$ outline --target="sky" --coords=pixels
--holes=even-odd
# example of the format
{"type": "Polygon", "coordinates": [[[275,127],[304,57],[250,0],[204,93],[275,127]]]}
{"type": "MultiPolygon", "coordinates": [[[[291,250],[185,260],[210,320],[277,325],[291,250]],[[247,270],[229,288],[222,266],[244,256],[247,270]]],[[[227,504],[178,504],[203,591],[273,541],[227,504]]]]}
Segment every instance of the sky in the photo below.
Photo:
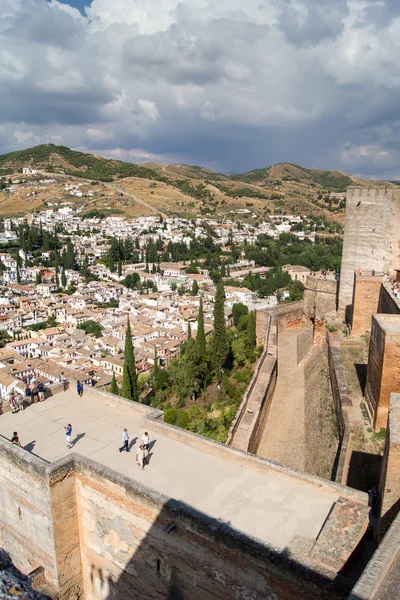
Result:
{"type": "Polygon", "coordinates": [[[336,169],[369,178],[400,179],[400,0],[217,0],[19,0],[0,0],[0,153],[31,146],[48,141],[132,162],[171,162],[201,165],[224,172],[242,172],[280,162],[290,162],[311,168],[336,169]]]}

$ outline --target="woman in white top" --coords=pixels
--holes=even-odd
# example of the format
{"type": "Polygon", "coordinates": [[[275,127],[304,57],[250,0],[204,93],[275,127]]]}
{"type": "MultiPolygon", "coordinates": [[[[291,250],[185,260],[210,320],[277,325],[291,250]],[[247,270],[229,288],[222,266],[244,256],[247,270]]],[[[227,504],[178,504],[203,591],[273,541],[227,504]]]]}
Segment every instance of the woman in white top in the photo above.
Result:
{"type": "Polygon", "coordinates": [[[148,454],[149,452],[149,438],[148,431],[147,433],[146,431],[142,437],[142,444],[144,448],[145,452],[146,450],[148,454]]]}

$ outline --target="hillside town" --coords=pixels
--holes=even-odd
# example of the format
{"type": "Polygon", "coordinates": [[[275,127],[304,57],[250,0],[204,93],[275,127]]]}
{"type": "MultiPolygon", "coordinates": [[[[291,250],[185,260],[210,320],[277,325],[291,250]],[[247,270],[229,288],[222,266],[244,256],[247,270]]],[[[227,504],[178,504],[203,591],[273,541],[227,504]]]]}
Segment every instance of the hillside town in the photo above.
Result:
{"type": "MultiPolygon", "coordinates": [[[[172,359],[179,358],[181,345],[187,340],[188,328],[196,335],[200,296],[203,302],[205,335],[210,336],[213,328],[212,314],[217,280],[213,266],[199,253],[196,259],[182,259],[182,249],[199,240],[221,250],[226,257],[217,268],[225,283],[225,316],[227,326],[232,325],[232,307],[239,302],[251,310],[273,306],[290,296],[286,288],[263,297],[242,284],[248,274],[264,277],[270,268],[257,265],[245,257],[242,245],[255,243],[260,233],[275,239],[303,220],[295,216],[273,217],[256,229],[233,220],[220,224],[210,219],[189,221],[181,218],[141,217],[131,220],[117,216],[83,218],[69,205],[58,208],[49,208],[23,218],[5,218],[2,222],[1,242],[9,251],[0,253],[1,276],[0,303],[1,340],[0,359],[0,395],[5,405],[13,394],[24,393],[27,381],[34,379],[48,385],[66,379],[79,379],[87,385],[109,388],[113,377],[120,381],[123,372],[125,335],[128,317],[131,324],[137,372],[145,377],[157,360],[161,368],[168,366],[172,359]]],[[[304,281],[310,270],[305,267],[286,265],[282,268],[293,280],[304,281]]],[[[295,231],[299,238],[309,235],[313,241],[315,234],[295,231]]]]}

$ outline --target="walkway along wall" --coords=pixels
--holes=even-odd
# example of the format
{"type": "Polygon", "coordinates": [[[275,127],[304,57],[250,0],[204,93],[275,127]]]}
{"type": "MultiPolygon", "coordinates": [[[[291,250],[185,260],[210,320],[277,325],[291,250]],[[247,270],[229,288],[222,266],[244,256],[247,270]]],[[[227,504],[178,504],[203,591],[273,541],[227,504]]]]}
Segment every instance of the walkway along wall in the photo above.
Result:
{"type": "Polygon", "coordinates": [[[340,342],[331,336],[328,331],[326,332],[328,351],[328,359],[331,385],[337,426],[338,444],[335,460],[332,471],[331,479],[340,483],[345,483],[342,478],[345,476],[344,469],[348,448],[350,433],[350,429],[349,412],[352,406],[350,391],[348,387],[346,375],[340,350],[340,342]]]}
{"type": "Polygon", "coordinates": [[[256,366],[255,371],[246,391],[229,431],[226,443],[237,449],[255,453],[257,449],[273,395],[276,383],[277,371],[276,345],[277,341],[277,326],[276,319],[268,315],[263,352],[256,366]]]}

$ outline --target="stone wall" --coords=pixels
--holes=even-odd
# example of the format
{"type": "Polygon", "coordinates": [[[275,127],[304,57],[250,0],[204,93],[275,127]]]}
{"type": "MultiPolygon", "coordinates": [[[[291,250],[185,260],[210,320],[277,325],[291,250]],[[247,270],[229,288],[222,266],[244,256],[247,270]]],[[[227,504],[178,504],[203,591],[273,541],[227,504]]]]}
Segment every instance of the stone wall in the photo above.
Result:
{"type": "Polygon", "coordinates": [[[279,328],[291,327],[300,326],[302,322],[303,314],[303,301],[296,302],[280,304],[274,308],[266,309],[266,311],[271,317],[275,317],[277,319],[279,328]]]}
{"type": "Polygon", "coordinates": [[[333,280],[327,280],[323,278],[311,276],[307,276],[305,284],[303,303],[303,309],[304,313],[309,319],[322,320],[328,315],[336,313],[337,297],[337,282],[333,280]]]}
{"type": "Polygon", "coordinates": [[[314,346],[307,356],[304,362],[305,396],[305,422],[306,426],[305,435],[306,453],[305,468],[307,472],[330,480],[338,447],[337,426],[336,417],[330,384],[328,361],[326,347],[322,350],[320,346],[314,346]]]}
{"type": "Polygon", "coordinates": [[[305,327],[297,337],[297,364],[299,364],[305,357],[311,348],[313,344],[313,327],[305,327]]]}
{"type": "Polygon", "coordinates": [[[380,485],[381,501],[381,535],[384,535],[399,512],[400,496],[400,394],[392,393],[390,400],[390,408],[384,454],[380,485]]]}
{"type": "Polygon", "coordinates": [[[264,348],[257,364],[252,378],[245,392],[241,403],[229,430],[226,443],[234,448],[255,453],[258,447],[276,385],[277,373],[277,361],[276,357],[277,331],[276,318],[272,319],[266,312],[267,317],[263,343],[264,348]]]}
{"type": "Polygon", "coordinates": [[[375,277],[356,274],[354,280],[354,290],[351,325],[351,336],[358,336],[369,333],[371,329],[371,324],[372,314],[377,313],[378,309],[381,286],[383,282],[383,278],[376,276],[375,277]]]}
{"type": "MultiPolygon", "coordinates": [[[[19,567],[25,563],[27,571],[43,563],[47,580],[51,580],[59,591],[60,600],[120,600],[131,598],[205,600],[291,600],[295,597],[301,600],[329,600],[341,597],[340,582],[335,570],[327,571],[310,562],[275,549],[245,535],[219,520],[210,517],[181,502],[167,497],[89,459],[73,453],[50,465],[20,449],[0,440],[0,473],[3,481],[0,520],[2,540],[19,567]],[[21,486],[26,490],[12,496],[13,489],[21,486]]],[[[314,480],[212,442],[199,438],[205,447],[216,448],[247,464],[245,468],[268,468],[284,471],[288,477],[305,477],[310,483],[314,480]]],[[[348,503],[352,515],[355,510],[358,519],[365,520],[364,495],[337,486],[338,504],[348,503]]],[[[341,543],[343,536],[334,531],[336,521],[332,520],[328,534],[330,547],[341,543]]],[[[335,485],[315,479],[316,487],[335,485]]],[[[158,423],[159,428],[177,430],[163,423],[158,423]]],[[[316,545],[323,552],[324,543],[319,539],[316,545]]],[[[189,432],[181,431],[181,435],[190,438],[189,432]]]]}
{"type": "Polygon", "coordinates": [[[353,294],[354,272],[363,269],[370,271],[374,268],[377,274],[390,272],[400,264],[400,229],[397,225],[400,221],[400,189],[387,187],[363,188],[349,187],[347,191],[345,226],[341,270],[339,300],[339,309],[343,315],[350,316],[353,294]]]}
{"type": "Polygon", "coordinates": [[[344,467],[346,460],[349,445],[350,431],[350,412],[352,408],[352,404],[350,391],[348,387],[345,370],[340,349],[340,342],[326,331],[327,339],[328,359],[331,387],[336,418],[338,445],[335,459],[332,470],[331,479],[340,483],[347,483],[343,480],[344,474],[344,467]]]}
{"type": "Polygon", "coordinates": [[[378,431],[386,426],[388,415],[390,393],[395,392],[400,392],[400,315],[377,314],[373,316],[369,350],[367,379],[365,395],[367,410],[374,428],[378,431]]]}
{"type": "Polygon", "coordinates": [[[396,299],[393,295],[391,289],[390,284],[386,283],[381,286],[380,291],[379,297],[378,308],[376,312],[386,314],[400,314],[400,299],[396,299]]]}

